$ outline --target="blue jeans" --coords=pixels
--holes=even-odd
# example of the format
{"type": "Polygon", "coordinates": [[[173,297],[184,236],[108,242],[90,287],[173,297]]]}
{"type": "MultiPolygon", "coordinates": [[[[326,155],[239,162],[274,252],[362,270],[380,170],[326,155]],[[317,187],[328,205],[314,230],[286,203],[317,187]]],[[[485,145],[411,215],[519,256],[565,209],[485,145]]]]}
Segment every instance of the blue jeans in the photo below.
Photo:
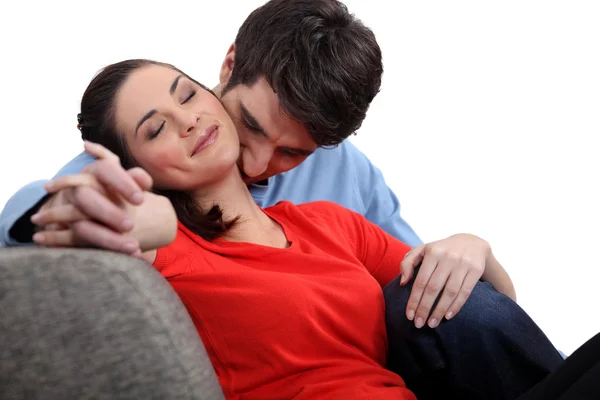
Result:
{"type": "Polygon", "coordinates": [[[412,284],[401,287],[397,278],[384,288],[386,304],[386,321],[389,345],[388,368],[400,375],[419,400],[448,398],[466,400],[476,399],[495,400],[515,399],[533,387],[565,361],[536,323],[515,303],[506,296],[497,292],[489,283],[479,282],[460,312],[449,321],[445,320],[434,330],[426,326],[418,330],[412,321],[407,320],[405,312],[412,284]]]}

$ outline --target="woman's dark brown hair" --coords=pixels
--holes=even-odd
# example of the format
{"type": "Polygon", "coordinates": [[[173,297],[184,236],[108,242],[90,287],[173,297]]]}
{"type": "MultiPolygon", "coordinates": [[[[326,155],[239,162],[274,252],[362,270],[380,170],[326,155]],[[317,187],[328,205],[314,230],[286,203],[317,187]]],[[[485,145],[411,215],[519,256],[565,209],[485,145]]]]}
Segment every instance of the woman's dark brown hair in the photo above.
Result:
{"type": "MultiPolygon", "coordinates": [[[[122,166],[127,169],[137,166],[137,162],[133,159],[122,134],[117,131],[115,116],[115,100],[119,90],[133,71],[146,66],[157,65],[167,67],[179,72],[208,91],[210,90],[170,64],[144,59],[133,59],[124,61],[107,66],[94,78],[85,91],[81,101],[81,111],[77,118],[82,139],[102,145],[120,157],[122,166]]],[[[153,192],[168,198],[173,205],[179,220],[189,229],[207,240],[212,240],[224,234],[234,225],[237,219],[230,221],[224,220],[222,211],[218,205],[214,205],[209,211],[202,210],[191,194],[187,192],[154,188],[153,192]]]]}

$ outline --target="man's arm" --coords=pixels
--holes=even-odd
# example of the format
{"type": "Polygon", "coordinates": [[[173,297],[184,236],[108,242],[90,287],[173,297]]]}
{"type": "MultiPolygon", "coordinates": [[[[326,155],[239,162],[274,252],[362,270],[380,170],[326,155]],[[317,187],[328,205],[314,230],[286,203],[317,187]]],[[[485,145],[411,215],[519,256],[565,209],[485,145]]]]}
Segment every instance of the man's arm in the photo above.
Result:
{"type": "MultiPolygon", "coordinates": [[[[0,214],[0,245],[7,246],[27,245],[32,244],[32,238],[34,226],[29,219],[44,203],[48,197],[43,185],[48,181],[44,180],[40,180],[31,183],[22,188],[10,198],[6,205],[0,214]]],[[[93,162],[95,158],[84,152],[77,156],[68,163],[56,174],[54,178],[81,172],[85,166],[93,162]]]]}

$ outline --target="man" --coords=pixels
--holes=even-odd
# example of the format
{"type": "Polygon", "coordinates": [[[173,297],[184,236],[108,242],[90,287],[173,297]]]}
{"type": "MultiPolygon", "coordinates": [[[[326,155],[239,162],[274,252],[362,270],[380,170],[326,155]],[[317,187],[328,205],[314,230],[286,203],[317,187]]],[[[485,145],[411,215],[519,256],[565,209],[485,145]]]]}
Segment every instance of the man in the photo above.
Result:
{"type": "MultiPolygon", "coordinates": [[[[238,130],[241,148],[238,164],[256,202],[264,208],[284,199],[299,203],[317,200],[330,200],[356,211],[394,236],[417,249],[411,253],[428,266],[452,263],[458,267],[485,262],[481,249],[464,242],[448,247],[448,241],[424,246],[409,225],[401,218],[399,201],[386,184],[380,171],[358,150],[345,139],[358,130],[374,97],[379,91],[383,69],[380,49],[372,32],[348,12],[344,5],[335,0],[271,0],[251,14],[243,24],[221,67],[219,84],[216,90],[238,130]],[[449,247],[462,249],[459,255],[449,247]]],[[[424,355],[408,368],[423,372],[406,383],[420,385],[431,376],[448,375],[466,359],[470,363],[475,355],[490,359],[501,358],[511,350],[532,348],[543,335],[520,309],[506,297],[493,295],[493,311],[489,313],[492,289],[478,285],[477,293],[469,301],[471,312],[463,312],[434,330],[424,329],[429,310],[413,315],[407,307],[411,299],[402,295],[412,290],[411,285],[399,295],[400,286],[396,283],[386,289],[386,297],[396,316],[407,314],[416,324],[390,324],[390,335],[402,334],[407,343],[406,347],[424,355]],[[456,345],[458,337],[473,344],[471,351],[458,351],[456,345]],[[500,330],[503,343],[496,343],[494,334],[481,335],[481,329],[500,330]],[[427,352],[436,336],[443,348],[438,352],[427,352]],[[488,313],[484,324],[473,324],[481,315],[488,313]],[[525,327],[516,335],[516,327],[525,327]]],[[[48,196],[40,180],[27,186],[13,196],[0,216],[0,242],[12,245],[30,243],[34,229],[29,218],[40,209],[58,214],[75,212],[82,217],[70,226],[73,234],[65,236],[48,225],[43,234],[48,244],[67,245],[92,245],[132,254],[138,252],[138,245],[125,235],[133,226],[118,205],[91,188],[81,188],[67,196],[48,196]]],[[[549,344],[534,354],[528,353],[505,361],[504,367],[526,363],[531,372],[519,382],[519,375],[495,384],[499,392],[510,390],[519,393],[553,369],[558,359],[555,351],[549,344]]],[[[133,204],[140,204],[141,192],[147,188],[142,177],[114,165],[103,168],[88,168],[101,181],[112,181],[116,190],[133,204]]],[[[95,160],[86,154],[81,154],[64,167],[57,176],[77,173],[95,160]]],[[[461,380],[482,381],[476,364],[462,368],[461,380]]],[[[428,284],[417,279],[415,287],[422,289],[428,284]]],[[[435,384],[446,385],[453,384],[436,380],[435,384]]],[[[397,353],[404,361],[411,359],[397,353]]]]}
{"type": "MultiPolygon", "coordinates": [[[[332,200],[362,214],[394,236],[412,246],[421,244],[420,239],[401,217],[397,198],[387,186],[382,175],[359,150],[344,140],[360,127],[370,103],[380,88],[382,71],[381,52],[372,32],[347,12],[343,5],[334,1],[273,1],[253,12],[239,30],[235,43],[228,51],[220,72],[220,82],[215,91],[219,93],[238,130],[242,147],[239,164],[259,205],[268,206],[283,198],[298,203],[322,199],[332,200]],[[298,12],[290,18],[273,18],[275,8],[293,7],[298,12]],[[340,144],[337,149],[331,150],[318,147],[340,144]],[[313,19],[302,17],[306,13],[315,15],[313,19]],[[327,17],[325,25],[317,13],[327,17]]],[[[30,227],[24,232],[14,223],[46,195],[41,181],[25,187],[9,201],[0,220],[0,241],[11,245],[30,241],[30,227]]],[[[61,170],[58,175],[76,172],[93,159],[81,154],[61,170]]],[[[99,221],[112,225],[105,218],[106,212],[98,212],[99,221]]],[[[100,203],[98,211],[104,211],[104,203],[100,203]]],[[[89,237],[92,243],[97,239],[89,237]]]]}

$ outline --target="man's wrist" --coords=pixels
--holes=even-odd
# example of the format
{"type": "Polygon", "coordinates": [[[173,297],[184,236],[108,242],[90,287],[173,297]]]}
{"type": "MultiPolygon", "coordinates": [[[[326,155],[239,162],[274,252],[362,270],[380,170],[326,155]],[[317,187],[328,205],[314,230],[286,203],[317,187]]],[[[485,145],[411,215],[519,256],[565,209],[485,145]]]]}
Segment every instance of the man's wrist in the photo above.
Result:
{"type": "Polygon", "coordinates": [[[11,238],[20,243],[30,243],[33,241],[32,236],[39,229],[36,225],[32,223],[30,219],[32,215],[39,211],[42,206],[50,199],[51,195],[48,194],[39,201],[18,219],[10,229],[9,234],[11,238]]]}

